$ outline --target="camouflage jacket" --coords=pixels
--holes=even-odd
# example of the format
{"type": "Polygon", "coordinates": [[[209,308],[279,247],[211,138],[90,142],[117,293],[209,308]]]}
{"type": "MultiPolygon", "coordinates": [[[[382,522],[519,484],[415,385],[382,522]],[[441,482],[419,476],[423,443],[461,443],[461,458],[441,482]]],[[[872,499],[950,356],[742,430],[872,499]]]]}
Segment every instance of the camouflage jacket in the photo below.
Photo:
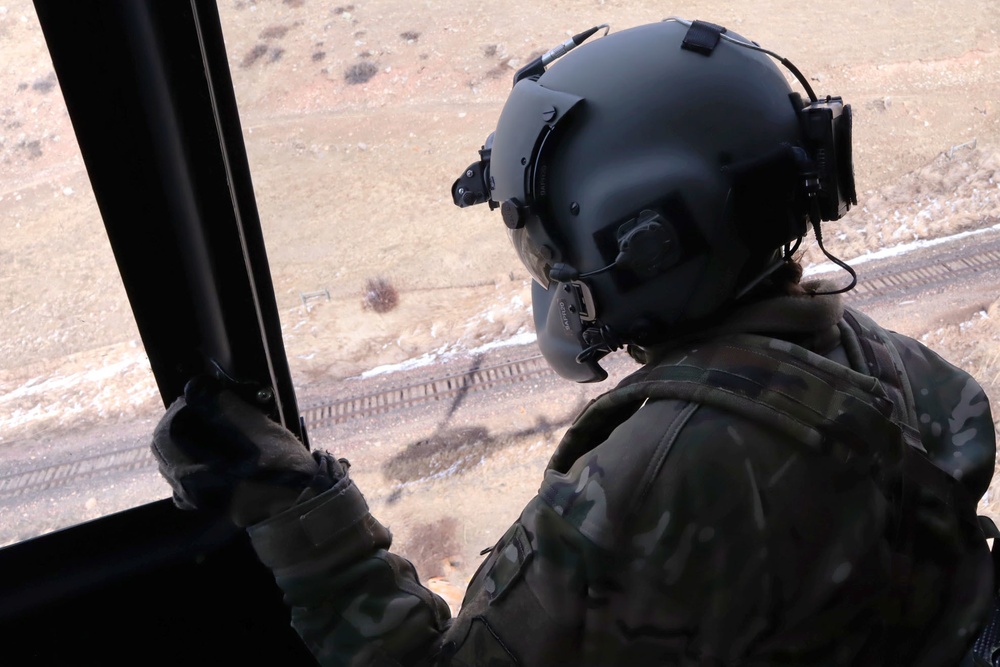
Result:
{"type": "Polygon", "coordinates": [[[942,665],[957,664],[982,622],[989,603],[989,556],[982,536],[955,518],[954,506],[981,498],[993,474],[994,429],[986,397],[974,380],[910,338],[884,331],[866,319],[860,336],[841,318],[842,308],[828,299],[821,308],[778,300],[741,317],[709,339],[651,352],[651,362],[582,412],[552,456],[539,491],[478,569],[457,618],[451,620],[445,604],[421,586],[410,563],[389,552],[390,534],[369,513],[361,494],[346,477],[325,493],[249,530],[258,555],[271,568],[293,611],[292,623],[321,663],[331,665],[942,665]],[[900,449],[919,448],[955,486],[953,498],[933,497],[903,483],[900,449]],[[888,395],[863,350],[864,336],[878,336],[907,379],[888,395]],[[737,387],[740,400],[731,405],[703,392],[683,397],[659,390],[680,372],[695,387],[737,387]],[[804,360],[804,369],[817,368],[815,382],[784,368],[804,360]],[[763,356],[774,368],[760,378],[762,365],[739,354],[763,356]],[[825,393],[821,406],[797,400],[825,393]],[[774,413],[765,419],[753,411],[763,406],[774,413]],[[803,428],[819,419],[831,428],[803,428]]]}

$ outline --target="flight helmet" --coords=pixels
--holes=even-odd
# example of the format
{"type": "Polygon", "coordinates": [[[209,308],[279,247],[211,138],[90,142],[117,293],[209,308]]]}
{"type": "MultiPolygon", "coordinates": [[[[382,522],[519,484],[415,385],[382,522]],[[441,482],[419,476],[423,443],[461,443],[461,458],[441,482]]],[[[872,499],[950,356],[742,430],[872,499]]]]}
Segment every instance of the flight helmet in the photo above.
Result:
{"type": "Polygon", "coordinates": [[[671,19],[614,33],[583,44],[596,28],[573,38],[519,71],[495,129],[473,163],[453,185],[453,198],[459,207],[485,203],[500,211],[515,250],[533,278],[532,300],[539,347],[551,366],[562,376],[584,383],[606,378],[598,359],[624,345],[651,346],[720,313],[782,262],[782,250],[805,233],[808,223],[840,218],[855,200],[850,144],[850,107],[837,98],[818,99],[797,69],[782,59],[807,90],[809,101],[794,92],[767,50],[714,24],[671,19]]]}

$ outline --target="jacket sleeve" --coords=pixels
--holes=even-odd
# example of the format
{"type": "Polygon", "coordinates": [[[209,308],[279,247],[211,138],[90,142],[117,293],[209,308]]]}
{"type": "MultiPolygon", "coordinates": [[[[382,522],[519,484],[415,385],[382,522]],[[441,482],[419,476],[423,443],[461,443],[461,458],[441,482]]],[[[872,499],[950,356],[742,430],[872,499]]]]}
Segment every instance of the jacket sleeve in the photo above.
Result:
{"type": "Polygon", "coordinates": [[[652,401],[597,446],[572,458],[570,468],[547,470],[539,492],[497,544],[472,580],[459,615],[450,622],[446,605],[421,586],[410,563],[388,552],[390,535],[369,513],[360,492],[345,478],[329,491],[249,530],[258,555],[272,570],[293,611],[292,623],[321,663],[328,665],[479,665],[738,664],[826,664],[837,651],[849,662],[862,649],[840,632],[846,624],[878,624],[865,610],[865,581],[876,587],[885,579],[881,496],[863,471],[792,442],[773,431],[722,412],[677,401],[652,401]]]}
{"type": "Polygon", "coordinates": [[[346,475],[327,491],[247,530],[260,560],[271,569],[292,610],[292,625],[321,665],[371,665],[386,666],[431,664],[439,648],[441,636],[450,621],[447,604],[420,584],[414,568],[407,560],[389,552],[391,534],[371,514],[359,490],[346,475]]]}
{"type": "Polygon", "coordinates": [[[891,339],[900,355],[909,385],[922,442],[934,464],[960,480],[973,499],[980,500],[987,490],[993,477],[996,456],[995,427],[988,397],[978,382],[971,376],[912,338],[889,331],[891,339]]]}

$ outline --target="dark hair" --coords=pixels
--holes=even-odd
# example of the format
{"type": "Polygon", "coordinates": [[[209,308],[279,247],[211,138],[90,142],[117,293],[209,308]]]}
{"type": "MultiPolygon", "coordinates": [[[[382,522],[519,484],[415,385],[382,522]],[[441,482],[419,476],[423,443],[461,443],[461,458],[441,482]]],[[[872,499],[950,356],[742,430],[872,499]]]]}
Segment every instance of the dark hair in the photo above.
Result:
{"type": "Polygon", "coordinates": [[[785,260],[781,266],[771,274],[770,280],[774,291],[778,294],[789,296],[805,294],[805,290],[800,284],[803,273],[803,269],[799,261],[790,258],[785,260]]]}

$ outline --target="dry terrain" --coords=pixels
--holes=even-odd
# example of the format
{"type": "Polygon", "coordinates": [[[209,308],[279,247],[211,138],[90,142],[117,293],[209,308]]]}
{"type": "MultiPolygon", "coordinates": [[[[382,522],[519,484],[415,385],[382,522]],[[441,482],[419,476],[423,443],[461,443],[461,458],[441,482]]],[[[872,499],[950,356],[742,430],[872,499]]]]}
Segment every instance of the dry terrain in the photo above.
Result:
{"type": "MultiPolygon", "coordinates": [[[[896,244],[992,226],[1000,217],[1000,2],[979,0],[812,3],[772,0],[737,3],[586,1],[471,3],[452,0],[359,0],[352,4],[314,0],[221,0],[221,11],[288,352],[300,390],[307,394],[379,366],[419,358],[440,358],[530,331],[527,276],[510,251],[498,216],[486,210],[458,210],[451,204],[450,186],[492,128],[517,66],[583,28],[606,22],[615,30],[673,15],[716,21],[789,58],[810,78],[818,93],[841,95],[854,106],[859,205],[845,220],[827,227],[829,249],[848,260],[896,244]],[[365,306],[366,285],[381,278],[398,293],[398,306],[384,313],[365,306]]],[[[40,32],[29,0],[0,0],[0,444],[22,453],[34,440],[92,424],[154,417],[160,406],[40,32]]],[[[462,550],[466,564],[454,578],[466,577],[474,540],[453,541],[475,521],[484,534],[494,535],[535,482],[503,490],[493,475],[520,473],[533,480],[553,439],[547,434],[490,457],[460,474],[428,481],[418,494],[419,479],[362,472],[363,482],[399,493],[390,509],[405,549],[439,541],[432,560],[462,550]],[[504,510],[484,520],[471,509],[485,498],[505,497],[504,510]],[[452,495],[456,500],[426,508],[417,500],[452,495]]],[[[895,311],[893,326],[934,345],[955,362],[976,372],[1000,403],[1000,317],[995,290],[987,288],[974,311],[895,311]]],[[[389,430],[364,441],[388,448],[389,430]]],[[[816,249],[806,243],[806,262],[820,262],[816,249]]],[[[574,398],[552,412],[572,409],[574,398]]]]}

